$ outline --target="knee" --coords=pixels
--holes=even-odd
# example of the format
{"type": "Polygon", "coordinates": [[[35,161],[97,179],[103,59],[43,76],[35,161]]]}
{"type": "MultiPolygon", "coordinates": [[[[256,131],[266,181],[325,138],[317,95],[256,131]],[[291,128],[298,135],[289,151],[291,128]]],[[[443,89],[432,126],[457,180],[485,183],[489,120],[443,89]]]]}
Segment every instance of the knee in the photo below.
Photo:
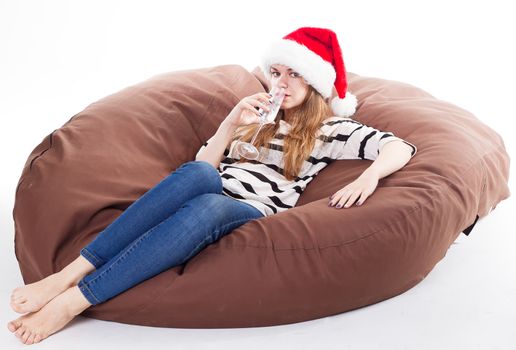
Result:
{"type": "Polygon", "coordinates": [[[212,189],[210,192],[217,193],[222,193],[223,186],[221,178],[219,173],[217,169],[211,164],[205,161],[190,161],[183,164],[180,168],[184,168],[189,170],[202,179],[204,185],[210,184],[212,189]]]}
{"type": "Polygon", "coordinates": [[[227,199],[224,195],[220,194],[212,193],[206,193],[197,196],[189,201],[189,204],[196,207],[198,215],[201,217],[208,217],[216,221],[220,218],[224,218],[229,214],[231,214],[227,205],[225,205],[227,199]]]}

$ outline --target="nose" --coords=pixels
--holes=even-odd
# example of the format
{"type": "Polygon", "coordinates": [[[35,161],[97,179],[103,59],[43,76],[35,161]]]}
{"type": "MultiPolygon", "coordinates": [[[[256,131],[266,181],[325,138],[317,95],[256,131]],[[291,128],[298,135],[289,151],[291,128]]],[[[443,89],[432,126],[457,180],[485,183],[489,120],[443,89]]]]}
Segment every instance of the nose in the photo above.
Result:
{"type": "Polygon", "coordinates": [[[278,81],[278,86],[281,87],[282,87],[286,89],[287,87],[287,83],[288,77],[284,76],[282,76],[278,81]]]}

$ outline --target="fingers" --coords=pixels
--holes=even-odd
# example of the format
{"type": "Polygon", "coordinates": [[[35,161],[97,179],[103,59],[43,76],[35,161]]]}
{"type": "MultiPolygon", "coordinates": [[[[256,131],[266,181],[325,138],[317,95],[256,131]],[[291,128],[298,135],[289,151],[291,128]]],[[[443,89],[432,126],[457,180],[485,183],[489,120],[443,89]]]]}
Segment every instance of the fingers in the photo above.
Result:
{"type": "Polygon", "coordinates": [[[255,109],[253,104],[249,102],[243,102],[243,106],[248,110],[259,117],[261,116],[259,110],[255,109]]]}
{"type": "MultiPolygon", "coordinates": [[[[347,201],[343,201],[345,209],[346,208],[347,208],[354,204],[359,196],[360,196],[360,193],[356,193],[356,192],[352,194],[347,201]]],[[[340,203],[337,205],[341,205],[340,203]]],[[[359,205],[358,202],[357,205],[359,205]]]]}
{"type": "Polygon", "coordinates": [[[263,100],[264,102],[272,100],[272,96],[273,97],[271,94],[264,92],[262,93],[258,93],[253,96],[257,96],[256,97],[263,100]]]}
{"type": "Polygon", "coordinates": [[[240,111],[238,113],[240,114],[245,111],[249,111],[253,114],[259,117],[262,117],[263,111],[270,112],[270,106],[272,103],[272,96],[265,92],[262,93],[258,93],[250,96],[245,97],[239,102],[235,108],[240,111]]]}
{"type": "Polygon", "coordinates": [[[272,99],[272,95],[271,97],[268,93],[258,93],[245,97],[244,99],[258,100],[264,102],[266,102],[272,99]]]}
{"type": "Polygon", "coordinates": [[[356,205],[358,206],[362,205],[366,198],[365,193],[359,190],[352,191],[350,190],[346,190],[342,191],[339,191],[335,194],[331,196],[329,201],[328,206],[334,206],[339,209],[343,207],[348,209],[352,205],[359,199],[356,205]]]}
{"type": "Polygon", "coordinates": [[[255,104],[255,106],[263,109],[267,111],[270,111],[270,107],[272,103],[272,100],[270,100],[266,97],[262,95],[258,95],[260,96],[257,96],[252,100],[255,104]]]}
{"type": "Polygon", "coordinates": [[[247,97],[250,98],[266,105],[270,105],[272,102],[273,98],[270,94],[263,92],[265,93],[258,93],[247,97]]]}

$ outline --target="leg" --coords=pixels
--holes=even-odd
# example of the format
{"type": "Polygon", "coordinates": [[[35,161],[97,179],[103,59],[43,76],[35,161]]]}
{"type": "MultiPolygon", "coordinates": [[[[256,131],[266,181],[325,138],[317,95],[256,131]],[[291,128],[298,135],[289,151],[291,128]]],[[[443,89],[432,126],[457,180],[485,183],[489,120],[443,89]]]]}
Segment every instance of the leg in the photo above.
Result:
{"type": "Polygon", "coordinates": [[[156,275],[169,268],[184,263],[206,246],[216,241],[236,228],[250,220],[263,217],[262,213],[252,206],[221,194],[203,194],[188,201],[174,214],[141,236],[99,269],[86,276],[79,282],[78,286],[90,303],[94,305],[101,303],[119,294],[137,284],[156,275]]]}
{"type": "Polygon", "coordinates": [[[100,268],[82,279],[77,286],[71,287],[48,303],[38,312],[21,317],[8,323],[8,328],[26,344],[31,344],[42,340],[61,329],[75,317],[90,306],[103,302],[119,294],[137,284],[173,266],[183,263],[195,255],[207,245],[214,242],[246,222],[264,216],[256,208],[220,194],[202,194],[184,203],[177,212],[145,233],[100,268]]]}
{"type": "Polygon", "coordinates": [[[51,275],[40,281],[13,290],[10,304],[13,310],[19,313],[35,312],[57,295],[72,286],[77,284],[84,276],[111,258],[140,235],[159,223],[176,211],[182,203],[202,193],[222,193],[222,184],[218,172],[211,164],[201,161],[185,163],[147,192],[130,206],[114,221],[95,238],[91,243],[81,250],[79,257],[58,273],[51,275]]]}
{"type": "Polygon", "coordinates": [[[98,268],[117,254],[146,231],[157,225],[179,209],[183,203],[201,194],[208,193],[222,193],[222,183],[218,171],[209,163],[202,161],[191,161],[184,164],[162,180],[133,203],[114,221],[108,226],[91,242],[81,250],[80,254],[98,268]]]}

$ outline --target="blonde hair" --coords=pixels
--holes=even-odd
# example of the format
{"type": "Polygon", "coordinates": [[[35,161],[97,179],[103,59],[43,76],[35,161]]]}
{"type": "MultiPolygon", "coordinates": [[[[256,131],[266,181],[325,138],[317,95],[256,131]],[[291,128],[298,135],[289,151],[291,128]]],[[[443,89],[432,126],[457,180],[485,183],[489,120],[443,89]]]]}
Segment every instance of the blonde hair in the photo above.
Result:
{"type": "MultiPolygon", "coordinates": [[[[304,161],[308,159],[315,145],[315,141],[319,134],[321,124],[323,120],[333,115],[327,100],[310,85],[308,85],[309,90],[306,95],[304,101],[299,105],[289,110],[289,116],[291,116],[291,127],[289,132],[284,138],[283,147],[284,175],[286,179],[291,180],[295,179],[300,172],[304,161]]],[[[280,110],[276,118],[276,124],[265,124],[258,134],[254,143],[255,147],[260,150],[260,157],[264,151],[268,152],[268,147],[265,147],[277,133],[279,126],[279,121],[283,116],[284,111],[280,110]]],[[[241,126],[236,129],[231,141],[238,139],[249,143],[259,124],[251,124],[249,125],[241,126]]],[[[248,160],[242,157],[238,161],[239,164],[248,160]]]]}

